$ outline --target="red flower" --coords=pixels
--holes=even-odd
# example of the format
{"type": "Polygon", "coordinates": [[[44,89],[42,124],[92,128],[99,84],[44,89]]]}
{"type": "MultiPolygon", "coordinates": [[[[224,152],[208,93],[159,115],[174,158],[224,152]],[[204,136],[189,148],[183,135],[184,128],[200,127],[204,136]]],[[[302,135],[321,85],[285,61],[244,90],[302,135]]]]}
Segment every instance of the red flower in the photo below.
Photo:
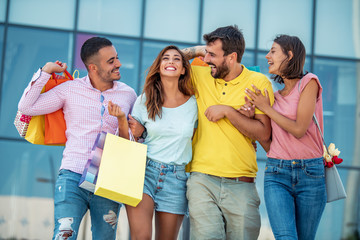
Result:
{"type": "Polygon", "coordinates": [[[339,156],[334,156],[333,155],[332,160],[335,164],[339,164],[343,162],[343,159],[338,157],[339,156]]]}
{"type": "Polygon", "coordinates": [[[334,163],[331,161],[327,162],[325,164],[326,167],[330,168],[334,166],[334,163]]]}

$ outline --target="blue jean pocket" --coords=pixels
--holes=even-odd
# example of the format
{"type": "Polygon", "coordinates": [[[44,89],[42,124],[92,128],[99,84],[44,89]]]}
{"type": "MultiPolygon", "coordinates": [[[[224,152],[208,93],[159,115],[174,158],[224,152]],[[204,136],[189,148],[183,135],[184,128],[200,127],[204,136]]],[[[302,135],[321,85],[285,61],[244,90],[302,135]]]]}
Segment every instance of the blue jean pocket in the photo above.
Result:
{"type": "Polygon", "coordinates": [[[69,199],[67,199],[67,195],[71,193],[78,193],[79,189],[78,185],[81,175],[70,171],[68,170],[63,169],[59,171],[59,174],[55,184],[55,194],[54,199],[55,203],[66,202],[64,201],[69,201],[69,199]]]}
{"type": "Polygon", "coordinates": [[[304,170],[305,174],[310,177],[317,178],[321,178],[325,177],[325,172],[324,165],[322,164],[311,164],[313,165],[308,164],[310,165],[305,165],[304,170]]]}
{"type": "Polygon", "coordinates": [[[265,168],[265,174],[268,175],[274,175],[279,173],[279,171],[278,166],[274,165],[267,164],[265,168]]]}
{"type": "Polygon", "coordinates": [[[175,175],[178,180],[187,181],[188,177],[185,171],[186,170],[176,170],[175,175]]]}
{"type": "Polygon", "coordinates": [[[55,185],[55,193],[54,200],[55,204],[62,202],[64,202],[66,199],[66,183],[67,179],[60,174],[59,175],[55,185]]]}

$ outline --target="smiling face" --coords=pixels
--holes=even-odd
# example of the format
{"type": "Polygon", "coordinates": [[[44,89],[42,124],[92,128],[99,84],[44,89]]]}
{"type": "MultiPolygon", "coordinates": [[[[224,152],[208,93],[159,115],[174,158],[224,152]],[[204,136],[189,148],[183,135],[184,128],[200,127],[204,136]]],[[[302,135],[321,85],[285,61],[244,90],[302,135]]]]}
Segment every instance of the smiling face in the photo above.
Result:
{"type": "Polygon", "coordinates": [[[227,62],[227,56],[224,56],[224,52],[222,48],[222,43],[220,39],[218,39],[213,42],[210,42],[206,47],[206,53],[204,59],[204,60],[211,68],[211,75],[215,78],[219,78],[223,79],[228,75],[230,71],[227,62]]]}
{"type": "Polygon", "coordinates": [[[159,72],[160,70],[160,77],[174,77],[178,78],[182,75],[185,74],[185,69],[183,66],[183,61],[182,57],[178,51],[174,49],[170,49],[166,51],[165,52],[161,58],[160,67],[159,72]]]}
{"type": "Polygon", "coordinates": [[[116,50],[114,46],[109,46],[100,49],[96,57],[96,61],[97,71],[99,76],[102,80],[103,81],[108,82],[112,81],[119,80],[121,76],[120,73],[119,69],[121,66],[116,50]]]}
{"type": "Polygon", "coordinates": [[[286,64],[285,63],[288,58],[288,57],[283,51],[281,47],[278,43],[274,42],[270,50],[266,56],[267,61],[268,59],[269,68],[269,72],[270,74],[281,75],[282,70],[286,67],[286,64]]]}

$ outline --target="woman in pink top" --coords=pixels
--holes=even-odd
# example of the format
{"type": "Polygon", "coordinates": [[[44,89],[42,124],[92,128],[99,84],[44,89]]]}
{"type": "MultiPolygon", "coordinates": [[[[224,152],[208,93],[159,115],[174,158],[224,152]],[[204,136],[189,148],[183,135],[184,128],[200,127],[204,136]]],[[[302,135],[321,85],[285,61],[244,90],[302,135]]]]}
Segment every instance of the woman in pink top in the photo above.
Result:
{"type": "Polygon", "coordinates": [[[273,45],[266,57],[269,65],[269,73],[275,75],[274,81],[284,84],[284,88],[276,92],[274,106],[270,105],[266,88],[264,95],[254,86],[254,92],[248,89],[246,90],[251,103],[270,117],[272,126],[272,138],[267,142],[260,143],[266,151],[268,159],[265,170],[264,187],[265,202],[271,226],[276,239],[314,239],[326,202],[326,194],[322,142],[320,134],[312,118],[314,112],[322,129],[323,127],[322,88],[316,75],[309,73],[304,75],[303,70],[306,55],[304,46],[297,36],[281,35],[275,38],[273,45]]]}

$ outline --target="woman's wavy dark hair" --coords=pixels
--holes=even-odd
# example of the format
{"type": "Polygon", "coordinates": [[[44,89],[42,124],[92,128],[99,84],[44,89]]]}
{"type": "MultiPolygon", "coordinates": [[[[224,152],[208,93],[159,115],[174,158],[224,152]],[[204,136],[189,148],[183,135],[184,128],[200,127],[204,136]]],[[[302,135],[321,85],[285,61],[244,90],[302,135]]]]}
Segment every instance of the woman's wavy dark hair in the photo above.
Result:
{"type": "Polygon", "coordinates": [[[164,101],[164,96],[163,87],[160,76],[160,66],[163,56],[167,50],[173,49],[179,52],[181,56],[185,73],[180,76],[178,83],[178,87],[180,92],[187,96],[190,96],[194,94],[194,88],[191,82],[191,68],[190,64],[186,59],[185,55],[179,50],[179,48],[173,45],[171,45],[166,47],[162,50],[160,52],[148,70],[148,73],[146,77],[144,86],[143,93],[145,93],[146,99],[145,106],[146,104],[149,119],[155,120],[157,114],[161,119],[162,113],[162,108],[164,101]]]}
{"type": "Polygon", "coordinates": [[[305,61],[306,53],[305,47],[299,38],[295,36],[283,35],[278,35],[274,40],[275,43],[279,44],[283,52],[287,57],[280,65],[280,75],[273,76],[274,80],[279,83],[284,83],[283,78],[290,79],[298,79],[304,77],[303,69],[305,61]],[[289,60],[290,57],[289,52],[290,50],[293,54],[293,57],[289,60]]]}

